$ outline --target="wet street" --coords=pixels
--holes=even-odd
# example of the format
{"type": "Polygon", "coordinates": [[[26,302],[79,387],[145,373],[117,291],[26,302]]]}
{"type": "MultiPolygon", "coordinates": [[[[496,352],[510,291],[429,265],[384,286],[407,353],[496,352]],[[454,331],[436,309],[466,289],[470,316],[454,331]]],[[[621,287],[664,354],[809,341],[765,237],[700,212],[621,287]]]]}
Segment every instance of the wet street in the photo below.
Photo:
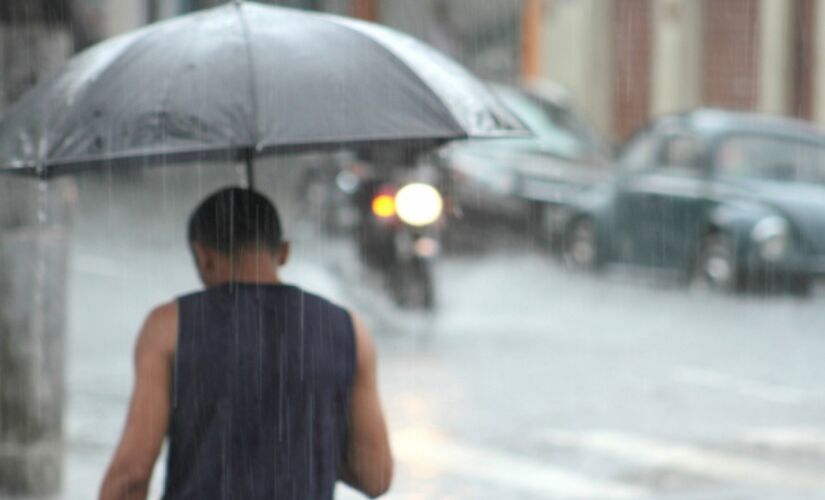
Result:
{"type": "MultiPolygon", "coordinates": [[[[439,261],[436,272],[440,307],[431,315],[401,311],[384,298],[374,276],[364,272],[346,241],[325,238],[293,197],[295,181],[275,174],[284,168],[261,169],[260,185],[280,203],[293,248],[293,261],[285,268],[285,279],[351,307],[363,314],[378,339],[380,382],[397,461],[396,479],[388,499],[657,498],[676,499],[825,498],[825,288],[808,300],[789,297],[727,297],[681,288],[665,280],[623,270],[602,277],[568,273],[552,258],[515,240],[483,254],[451,255],[439,261]]],[[[234,171],[209,168],[185,175],[174,169],[152,171],[132,181],[81,176],[71,264],[68,341],[68,398],[65,500],[94,497],[122,426],[132,380],[132,347],[140,323],[151,306],[199,286],[184,241],[185,218],[199,197],[236,178],[234,171]]],[[[153,498],[157,498],[164,474],[160,465],[153,480],[153,498]]],[[[343,487],[340,498],[360,498],[343,487]]]]}

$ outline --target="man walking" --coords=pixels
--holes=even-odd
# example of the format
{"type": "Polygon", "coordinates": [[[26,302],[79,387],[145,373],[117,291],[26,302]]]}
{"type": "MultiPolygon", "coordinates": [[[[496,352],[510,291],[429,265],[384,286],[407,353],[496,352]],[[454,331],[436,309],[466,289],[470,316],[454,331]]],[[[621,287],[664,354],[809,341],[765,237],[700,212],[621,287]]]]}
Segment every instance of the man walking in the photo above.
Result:
{"type": "Polygon", "coordinates": [[[164,500],[256,499],[331,499],[338,478],[374,498],[384,493],[391,482],[393,463],[376,384],[375,352],[372,337],[357,317],[322,298],[281,282],[277,269],[288,261],[289,245],[283,241],[278,213],[270,201],[255,191],[229,187],[206,198],[190,217],[188,239],[204,289],[152,310],[140,332],[135,352],[136,380],[124,433],[101,488],[100,500],[145,499],[154,465],[166,435],[169,440],[164,500]]]}

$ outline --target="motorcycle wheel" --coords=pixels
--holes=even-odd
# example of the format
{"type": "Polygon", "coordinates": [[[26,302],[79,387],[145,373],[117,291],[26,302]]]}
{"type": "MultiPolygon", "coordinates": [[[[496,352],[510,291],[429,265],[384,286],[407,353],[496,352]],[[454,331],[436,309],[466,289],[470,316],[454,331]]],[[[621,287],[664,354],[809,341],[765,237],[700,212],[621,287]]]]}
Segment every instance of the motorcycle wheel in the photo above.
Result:
{"type": "Polygon", "coordinates": [[[790,276],[788,284],[788,291],[794,296],[801,298],[805,298],[810,297],[813,293],[813,280],[808,276],[790,276]]]}
{"type": "Polygon", "coordinates": [[[391,275],[390,286],[395,301],[400,307],[408,309],[431,310],[435,307],[435,292],[432,277],[432,271],[429,264],[420,260],[397,266],[391,275]]]}
{"type": "Polygon", "coordinates": [[[705,237],[701,245],[694,269],[692,283],[694,287],[708,289],[719,292],[728,293],[740,293],[746,291],[747,285],[744,274],[740,268],[736,259],[736,253],[733,241],[730,237],[722,233],[711,233],[705,237]]]}

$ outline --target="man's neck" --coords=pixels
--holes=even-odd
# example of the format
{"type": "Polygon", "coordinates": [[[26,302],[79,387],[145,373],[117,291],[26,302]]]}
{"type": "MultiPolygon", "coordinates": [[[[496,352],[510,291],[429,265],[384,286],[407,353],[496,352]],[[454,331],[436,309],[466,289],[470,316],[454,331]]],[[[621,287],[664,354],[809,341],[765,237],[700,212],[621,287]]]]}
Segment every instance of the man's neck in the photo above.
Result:
{"type": "Polygon", "coordinates": [[[280,283],[280,279],[278,271],[271,254],[264,252],[256,252],[254,253],[246,253],[238,256],[232,264],[228,273],[228,278],[226,281],[232,282],[249,283],[272,284],[280,283]]]}

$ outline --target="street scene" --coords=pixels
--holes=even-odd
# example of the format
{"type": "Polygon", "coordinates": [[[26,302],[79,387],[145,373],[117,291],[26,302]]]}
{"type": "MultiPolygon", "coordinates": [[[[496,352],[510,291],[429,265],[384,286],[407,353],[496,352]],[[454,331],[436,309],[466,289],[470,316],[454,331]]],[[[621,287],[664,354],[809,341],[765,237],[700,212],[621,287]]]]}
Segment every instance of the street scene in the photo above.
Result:
{"type": "Polygon", "coordinates": [[[0,500],[231,498],[566,499],[825,499],[825,114],[825,4],[818,0],[297,0],[262,2],[197,0],[39,1],[0,7],[0,500]]]}
{"type": "MultiPolygon", "coordinates": [[[[557,259],[532,249],[516,233],[490,242],[484,254],[449,255],[437,263],[439,306],[433,313],[402,310],[388,299],[375,276],[358,263],[352,242],[321,234],[317,223],[300,218],[304,205],[290,198],[297,170],[275,162],[262,167],[260,181],[282,206],[295,260],[285,268],[285,279],[330,296],[366,316],[379,345],[379,377],[399,472],[388,498],[818,498],[825,495],[822,472],[825,463],[825,389],[820,355],[825,347],[822,293],[810,298],[719,295],[707,290],[686,290],[668,279],[620,269],[604,279],[567,271],[557,259]]],[[[183,235],[183,222],[202,193],[232,181],[234,172],[204,168],[199,185],[190,183],[184,170],[171,167],[164,171],[148,171],[136,186],[86,176],[80,181],[70,281],[66,484],[69,498],[92,498],[121,431],[131,383],[135,333],[149,306],[198,286],[183,235]]],[[[153,482],[158,493],[164,469],[158,468],[153,482]]],[[[342,489],[340,498],[359,498],[342,489]]]]}

